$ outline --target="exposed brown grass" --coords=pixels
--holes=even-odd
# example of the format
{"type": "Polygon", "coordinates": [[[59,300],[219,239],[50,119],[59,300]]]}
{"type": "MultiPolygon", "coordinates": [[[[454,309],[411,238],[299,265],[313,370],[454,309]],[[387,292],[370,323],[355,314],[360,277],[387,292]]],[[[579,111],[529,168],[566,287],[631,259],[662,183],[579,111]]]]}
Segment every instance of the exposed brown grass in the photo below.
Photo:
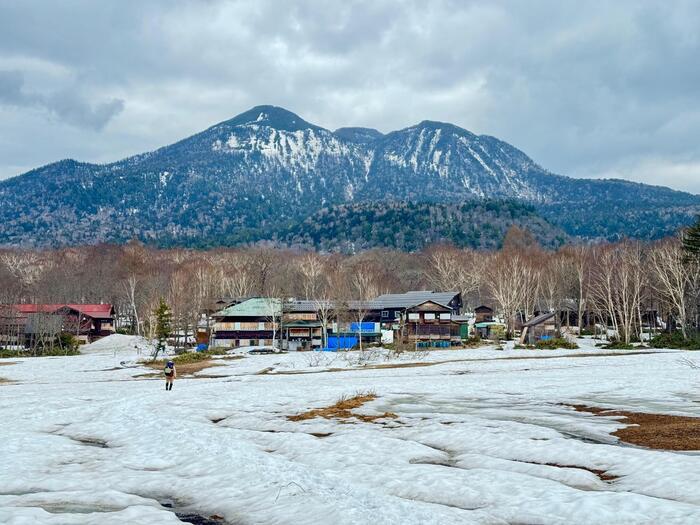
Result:
{"type": "Polygon", "coordinates": [[[334,404],[330,406],[322,408],[314,409],[295,415],[286,417],[291,421],[300,421],[312,419],[319,417],[327,419],[338,419],[348,423],[352,418],[363,422],[369,422],[373,423],[381,419],[393,419],[397,418],[396,414],[389,412],[377,415],[366,415],[354,413],[354,410],[373,400],[378,399],[375,393],[359,393],[352,397],[342,397],[334,404]]]}
{"type": "Polygon", "coordinates": [[[624,442],[649,448],[661,450],[677,450],[681,451],[700,450],[700,418],[648,413],[609,410],[598,407],[591,407],[583,405],[569,405],[577,411],[591,413],[596,415],[620,417],[627,426],[612,433],[624,442]]]}
{"type": "Polygon", "coordinates": [[[13,383],[14,381],[4,378],[0,377],[0,384],[6,384],[13,383]]]}
{"type": "Polygon", "coordinates": [[[12,365],[17,363],[18,362],[8,361],[10,362],[0,361],[0,366],[7,366],[12,365]]]}
{"type": "MultiPolygon", "coordinates": [[[[190,375],[210,367],[217,366],[221,366],[225,363],[221,363],[214,360],[207,359],[207,360],[178,364],[175,365],[177,374],[178,376],[185,375],[190,375]]],[[[163,371],[164,363],[157,361],[155,362],[147,362],[143,364],[150,368],[163,371]]]]}

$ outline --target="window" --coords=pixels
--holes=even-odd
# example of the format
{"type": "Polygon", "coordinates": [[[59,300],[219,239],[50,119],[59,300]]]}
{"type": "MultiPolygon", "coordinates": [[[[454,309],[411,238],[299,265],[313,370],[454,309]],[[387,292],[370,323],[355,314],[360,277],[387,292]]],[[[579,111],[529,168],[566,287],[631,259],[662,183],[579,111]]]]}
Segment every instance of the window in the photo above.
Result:
{"type": "Polygon", "coordinates": [[[449,313],[441,313],[440,316],[440,320],[450,320],[451,318],[451,314],[449,313]]]}
{"type": "Polygon", "coordinates": [[[416,321],[420,320],[420,314],[418,313],[409,313],[408,316],[409,321],[416,321]]]}
{"type": "Polygon", "coordinates": [[[382,310],[381,315],[382,318],[384,319],[389,317],[389,313],[391,313],[387,310],[382,310]]]}
{"type": "Polygon", "coordinates": [[[427,320],[435,320],[435,314],[433,313],[425,313],[424,315],[424,319],[427,320]]]}

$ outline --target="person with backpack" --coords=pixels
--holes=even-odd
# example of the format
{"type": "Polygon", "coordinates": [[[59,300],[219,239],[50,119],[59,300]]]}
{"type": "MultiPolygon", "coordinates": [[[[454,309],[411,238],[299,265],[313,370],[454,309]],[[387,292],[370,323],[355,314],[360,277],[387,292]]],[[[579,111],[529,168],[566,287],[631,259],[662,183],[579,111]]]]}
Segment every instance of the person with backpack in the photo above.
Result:
{"type": "Polygon", "coordinates": [[[168,360],[164,368],[165,382],[166,390],[172,390],[173,382],[176,376],[176,370],[174,361],[168,360]]]}

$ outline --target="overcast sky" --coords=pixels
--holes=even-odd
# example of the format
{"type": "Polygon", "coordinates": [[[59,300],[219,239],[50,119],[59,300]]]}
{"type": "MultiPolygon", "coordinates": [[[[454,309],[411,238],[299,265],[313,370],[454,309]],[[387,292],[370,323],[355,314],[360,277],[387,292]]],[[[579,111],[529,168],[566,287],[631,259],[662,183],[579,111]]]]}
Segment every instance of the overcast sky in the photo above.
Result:
{"type": "Polygon", "coordinates": [[[105,163],[174,142],[261,103],[282,106],[323,127],[367,126],[390,132],[426,119],[448,121],[480,134],[494,135],[515,145],[552,172],[579,177],[620,177],[700,193],[700,2],[696,1],[452,1],[216,1],[0,0],[0,179],[64,158],[105,163]]]}

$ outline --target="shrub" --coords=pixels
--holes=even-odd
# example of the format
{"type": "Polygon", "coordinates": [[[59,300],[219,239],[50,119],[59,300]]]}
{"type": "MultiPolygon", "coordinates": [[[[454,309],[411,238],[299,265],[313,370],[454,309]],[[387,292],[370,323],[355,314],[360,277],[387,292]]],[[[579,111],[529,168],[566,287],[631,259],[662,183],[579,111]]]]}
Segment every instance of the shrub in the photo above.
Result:
{"type": "Polygon", "coordinates": [[[59,345],[60,349],[63,353],[74,354],[78,353],[79,341],[71,334],[65,332],[60,334],[59,339],[59,345]]]}
{"type": "Polygon", "coordinates": [[[491,327],[490,332],[491,334],[493,339],[498,341],[507,339],[506,338],[506,331],[505,327],[499,325],[495,325],[491,327]]]}
{"type": "Polygon", "coordinates": [[[463,340],[462,343],[464,347],[477,347],[481,346],[485,344],[482,340],[478,335],[474,335],[476,336],[469,337],[463,340]]]}
{"type": "Polygon", "coordinates": [[[541,340],[536,342],[535,347],[538,349],[579,349],[578,345],[563,338],[551,338],[553,339],[541,340]]]}
{"type": "Polygon", "coordinates": [[[692,350],[700,350],[700,333],[690,334],[688,338],[683,338],[682,332],[677,331],[673,332],[660,334],[650,340],[650,346],[654,348],[666,348],[692,350]]]}
{"type": "Polygon", "coordinates": [[[165,358],[155,362],[164,365],[168,360],[172,360],[176,365],[192,363],[208,360],[217,355],[221,355],[226,352],[217,349],[217,351],[195,352],[188,352],[165,358]]]}
{"type": "Polygon", "coordinates": [[[80,355],[76,345],[73,347],[66,347],[62,348],[57,346],[52,349],[52,348],[47,347],[43,349],[39,348],[34,350],[28,349],[16,350],[18,349],[4,349],[0,348],[0,358],[17,358],[36,357],[59,356],[71,356],[80,355]]]}

